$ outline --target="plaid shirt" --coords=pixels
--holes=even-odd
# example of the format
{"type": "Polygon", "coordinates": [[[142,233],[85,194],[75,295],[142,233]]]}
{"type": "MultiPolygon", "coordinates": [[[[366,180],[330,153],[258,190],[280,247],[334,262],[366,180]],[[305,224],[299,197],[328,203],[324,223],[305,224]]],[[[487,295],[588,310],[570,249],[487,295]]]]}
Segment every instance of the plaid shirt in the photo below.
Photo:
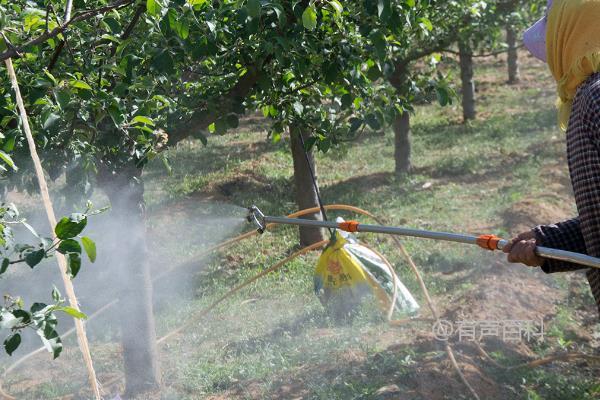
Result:
{"type": "MultiPolygon", "coordinates": [[[[538,242],[541,246],[577,252],[600,258],[600,73],[596,73],[588,78],[578,89],[574,102],[570,119],[567,130],[567,153],[569,170],[579,216],[575,218],[556,224],[534,227],[538,242]]],[[[554,260],[546,260],[542,268],[544,272],[549,273],[578,270],[583,268],[582,266],[554,260]]],[[[587,270],[587,277],[600,314],[600,270],[596,269],[587,270]]]]}

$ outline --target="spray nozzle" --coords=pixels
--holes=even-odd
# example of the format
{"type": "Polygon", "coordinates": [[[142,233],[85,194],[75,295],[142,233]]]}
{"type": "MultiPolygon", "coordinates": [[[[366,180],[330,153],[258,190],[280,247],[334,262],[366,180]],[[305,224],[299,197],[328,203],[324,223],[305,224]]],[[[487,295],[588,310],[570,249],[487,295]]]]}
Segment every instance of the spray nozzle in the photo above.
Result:
{"type": "Polygon", "coordinates": [[[246,219],[250,223],[252,223],[257,226],[257,230],[261,235],[266,229],[265,215],[255,206],[252,206],[248,208],[249,212],[246,219]]]}

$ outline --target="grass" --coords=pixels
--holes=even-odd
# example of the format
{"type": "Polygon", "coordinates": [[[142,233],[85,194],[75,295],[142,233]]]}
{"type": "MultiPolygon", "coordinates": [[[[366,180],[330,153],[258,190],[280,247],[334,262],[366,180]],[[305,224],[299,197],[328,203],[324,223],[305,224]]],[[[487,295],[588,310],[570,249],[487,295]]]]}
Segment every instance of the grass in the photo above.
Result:
{"type": "MultiPolygon", "coordinates": [[[[546,199],[557,173],[566,173],[564,137],[557,129],[551,87],[540,82],[552,82],[544,67],[529,60],[523,69],[525,83],[511,87],[504,84],[504,68],[492,60],[479,65],[476,74],[480,80],[479,119],[462,125],[458,104],[444,108],[434,105],[419,106],[412,120],[414,173],[401,179],[393,175],[393,134],[367,135],[356,142],[317,156],[318,172],[323,197],[327,203],[345,203],[362,207],[395,224],[418,228],[471,233],[493,232],[507,237],[515,227],[501,216],[516,204],[529,199],[546,199]]],[[[356,318],[341,325],[330,319],[312,292],[312,276],[317,254],[310,254],[297,259],[238,294],[192,328],[160,348],[164,384],[161,399],[254,398],[370,399],[380,387],[395,383],[408,398],[428,398],[419,392],[419,378],[429,366],[433,375],[444,358],[440,349],[419,349],[419,336],[431,332],[428,323],[417,323],[401,329],[389,328],[368,306],[356,318]]],[[[157,284],[157,333],[159,337],[178,326],[231,288],[296,250],[297,232],[288,226],[238,244],[226,252],[197,260],[203,249],[243,229],[241,222],[232,218],[229,224],[206,219],[213,213],[241,216],[241,209],[213,204],[224,203],[240,206],[257,205],[268,214],[281,215],[295,210],[291,161],[286,142],[269,143],[264,123],[255,121],[228,135],[210,137],[206,148],[198,141],[186,141],[168,152],[174,171],[168,176],[158,162],[149,166],[145,179],[156,271],[193,260],[192,266],[157,284]],[[177,287],[177,278],[186,282],[177,287]]],[[[437,304],[446,304],[477,289],[472,277],[502,259],[467,246],[406,239],[406,247],[424,273],[425,280],[437,304]]],[[[568,368],[566,372],[550,367],[508,374],[489,372],[500,385],[511,386],[514,399],[590,399],[599,394],[598,384],[589,369],[568,368]]],[[[573,300],[559,302],[559,311],[550,329],[549,342],[532,350],[546,355],[580,339],[570,334],[582,321],[572,317],[578,308],[593,308],[591,296],[583,288],[573,300]]],[[[93,350],[101,378],[122,369],[109,318],[94,322],[106,328],[93,350]]],[[[389,239],[365,234],[365,241],[376,245],[396,266],[402,280],[426,309],[417,282],[389,239]]],[[[74,387],[58,372],[49,383],[22,390],[21,398],[47,398],[71,393],[74,387]]],[[[71,382],[85,382],[84,375],[69,368],[78,363],[76,351],[61,357],[61,369],[69,371],[71,382]]],[[[564,203],[572,202],[568,188],[546,200],[568,208],[564,203]]],[[[458,383],[448,384],[448,397],[463,398],[467,394],[458,383]]],[[[569,291],[566,277],[552,277],[549,284],[569,291]]],[[[7,384],[19,382],[15,375],[7,384]]]]}

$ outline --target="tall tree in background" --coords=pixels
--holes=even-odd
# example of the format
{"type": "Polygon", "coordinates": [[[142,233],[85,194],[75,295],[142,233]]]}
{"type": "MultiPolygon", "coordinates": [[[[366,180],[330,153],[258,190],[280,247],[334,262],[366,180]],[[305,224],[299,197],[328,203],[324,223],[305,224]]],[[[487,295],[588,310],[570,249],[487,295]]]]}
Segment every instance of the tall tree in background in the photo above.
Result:
{"type": "Polygon", "coordinates": [[[508,47],[507,54],[508,76],[508,84],[514,84],[520,82],[520,72],[518,60],[518,53],[517,34],[513,25],[507,23],[506,34],[507,45],[508,47]]]}
{"type": "Polygon", "coordinates": [[[520,73],[518,55],[520,33],[529,25],[543,14],[547,2],[542,0],[505,0],[498,4],[499,13],[505,22],[506,33],[508,80],[508,84],[514,84],[520,82],[520,73]]]}
{"type": "Polygon", "coordinates": [[[368,27],[374,46],[375,53],[385,79],[395,90],[397,111],[392,124],[395,138],[395,172],[400,175],[410,172],[411,168],[410,113],[415,102],[429,97],[435,92],[441,104],[445,105],[449,103],[453,94],[445,77],[435,68],[441,59],[441,52],[457,40],[459,32],[455,27],[465,25],[475,14],[481,2],[464,0],[455,2],[414,2],[396,1],[368,2],[367,9],[371,17],[360,23],[368,27]]]}
{"type": "Polygon", "coordinates": [[[460,40],[458,44],[459,50],[459,59],[461,83],[462,95],[463,120],[466,121],[476,119],[476,91],[474,77],[473,52],[469,40],[460,40]]]}

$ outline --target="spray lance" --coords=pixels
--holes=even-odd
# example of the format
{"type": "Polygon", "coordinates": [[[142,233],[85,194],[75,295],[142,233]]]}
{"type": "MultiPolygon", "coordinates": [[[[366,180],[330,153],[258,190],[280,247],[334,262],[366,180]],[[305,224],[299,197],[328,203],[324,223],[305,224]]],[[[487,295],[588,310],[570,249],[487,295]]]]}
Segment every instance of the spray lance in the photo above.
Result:
{"type": "MultiPolygon", "coordinates": [[[[256,206],[248,208],[247,220],[255,225],[259,233],[263,234],[268,223],[337,229],[348,232],[368,232],[421,238],[475,245],[487,250],[501,250],[508,244],[507,240],[489,234],[477,236],[473,236],[453,233],[428,231],[401,227],[395,227],[376,225],[362,224],[356,221],[337,222],[309,220],[305,219],[281,217],[265,216],[256,206]]],[[[535,252],[540,257],[578,264],[600,270],[600,259],[586,255],[567,251],[537,246],[535,252]]]]}

